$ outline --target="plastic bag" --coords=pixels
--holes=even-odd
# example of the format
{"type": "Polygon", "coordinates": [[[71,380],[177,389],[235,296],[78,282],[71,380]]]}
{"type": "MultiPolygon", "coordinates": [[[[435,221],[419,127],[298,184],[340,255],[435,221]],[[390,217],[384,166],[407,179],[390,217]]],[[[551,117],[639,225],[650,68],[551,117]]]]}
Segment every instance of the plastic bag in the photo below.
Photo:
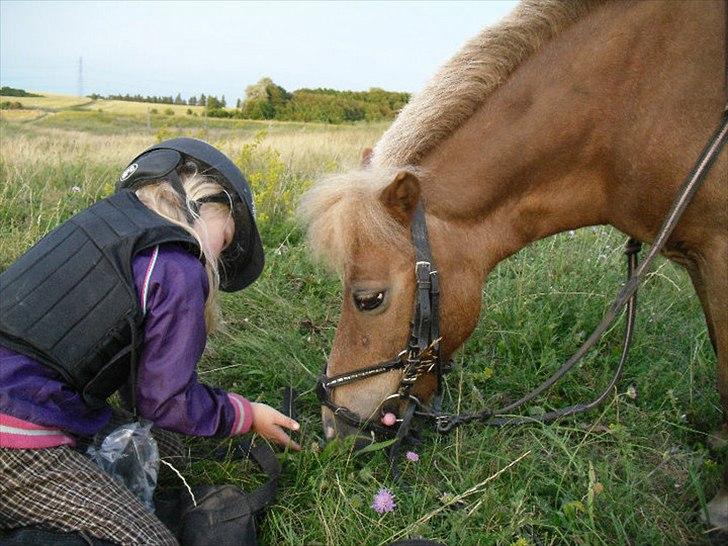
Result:
{"type": "Polygon", "coordinates": [[[159,466],[159,456],[157,444],[151,433],[152,423],[147,420],[125,424],[117,428],[105,437],[98,449],[93,445],[88,448],[87,454],[98,466],[131,491],[150,511],[154,511],[153,496],[157,481],[159,466]]]}

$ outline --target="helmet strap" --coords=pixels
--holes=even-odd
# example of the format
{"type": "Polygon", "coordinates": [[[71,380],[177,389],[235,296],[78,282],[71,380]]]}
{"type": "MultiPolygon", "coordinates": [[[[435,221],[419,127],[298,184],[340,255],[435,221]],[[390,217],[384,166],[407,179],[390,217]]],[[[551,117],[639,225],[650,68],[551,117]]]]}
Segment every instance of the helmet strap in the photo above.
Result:
{"type": "Polygon", "coordinates": [[[189,201],[179,175],[176,169],[172,169],[167,175],[166,178],[171,186],[178,195],[180,199],[180,203],[187,220],[190,225],[194,223],[195,218],[194,214],[199,214],[199,207],[195,201],[189,201]]]}

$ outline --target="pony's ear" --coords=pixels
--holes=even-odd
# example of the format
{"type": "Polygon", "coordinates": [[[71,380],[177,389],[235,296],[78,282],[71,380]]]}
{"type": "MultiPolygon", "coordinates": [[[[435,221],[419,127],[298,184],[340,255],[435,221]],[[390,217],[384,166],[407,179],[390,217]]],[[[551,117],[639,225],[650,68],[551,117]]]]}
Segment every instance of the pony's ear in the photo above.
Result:
{"type": "Polygon", "coordinates": [[[366,168],[370,166],[373,155],[373,150],[371,147],[367,147],[362,151],[361,166],[362,168],[366,168]]]}
{"type": "Polygon", "coordinates": [[[407,171],[403,171],[398,173],[392,182],[381,191],[379,198],[382,203],[392,215],[396,219],[403,224],[409,224],[420,196],[420,186],[419,181],[415,175],[407,171]]]}

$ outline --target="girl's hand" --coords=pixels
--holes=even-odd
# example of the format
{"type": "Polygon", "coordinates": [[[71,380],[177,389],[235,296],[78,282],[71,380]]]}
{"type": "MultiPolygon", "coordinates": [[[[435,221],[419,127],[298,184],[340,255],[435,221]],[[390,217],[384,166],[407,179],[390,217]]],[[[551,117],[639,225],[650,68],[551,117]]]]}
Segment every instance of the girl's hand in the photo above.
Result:
{"type": "Polygon", "coordinates": [[[289,435],[282,429],[285,428],[296,431],[301,427],[297,422],[271,407],[266,404],[251,402],[253,417],[251,430],[267,439],[286,447],[288,447],[297,451],[301,450],[300,445],[291,439],[289,435]]]}

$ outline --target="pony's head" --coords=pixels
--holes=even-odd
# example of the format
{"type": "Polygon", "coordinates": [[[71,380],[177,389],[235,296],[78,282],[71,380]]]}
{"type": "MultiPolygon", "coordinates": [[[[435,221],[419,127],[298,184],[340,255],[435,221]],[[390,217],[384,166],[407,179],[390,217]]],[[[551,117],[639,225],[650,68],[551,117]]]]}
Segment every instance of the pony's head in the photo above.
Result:
{"type": "MultiPolygon", "coordinates": [[[[410,235],[411,220],[420,197],[420,183],[415,169],[368,168],[330,177],[320,182],[305,194],[300,209],[301,216],[308,226],[308,239],[312,252],[338,272],[343,284],[343,297],[341,314],[326,369],[327,377],[350,373],[393,358],[405,348],[409,337],[415,297],[415,254],[410,235]]],[[[438,266],[442,293],[440,314],[443,358],[447,358],[473,330],[479,311],[481,275],[458,261],[458,250],[468,243],[445,244],[445,238],[451,241],[448,224],[428,215],[428,225],[434,259],[438,266]]],[[[379,422],[385,409],[383,402],[398,389],[403,370],[394,370],[332,388],[331,401],[352,411],[363,420],[379,422]]],[[[333,414],[328,408],[322,408],[326,438],[353,434],[357,429],[333,414]]],[[[431,373],[419,378],[411,393],[426,403],[436,390],[436,377],[431,373]]],[[[396,413],[402,409],[399,404],[387,404],[386,411],[396,413]]]]}

